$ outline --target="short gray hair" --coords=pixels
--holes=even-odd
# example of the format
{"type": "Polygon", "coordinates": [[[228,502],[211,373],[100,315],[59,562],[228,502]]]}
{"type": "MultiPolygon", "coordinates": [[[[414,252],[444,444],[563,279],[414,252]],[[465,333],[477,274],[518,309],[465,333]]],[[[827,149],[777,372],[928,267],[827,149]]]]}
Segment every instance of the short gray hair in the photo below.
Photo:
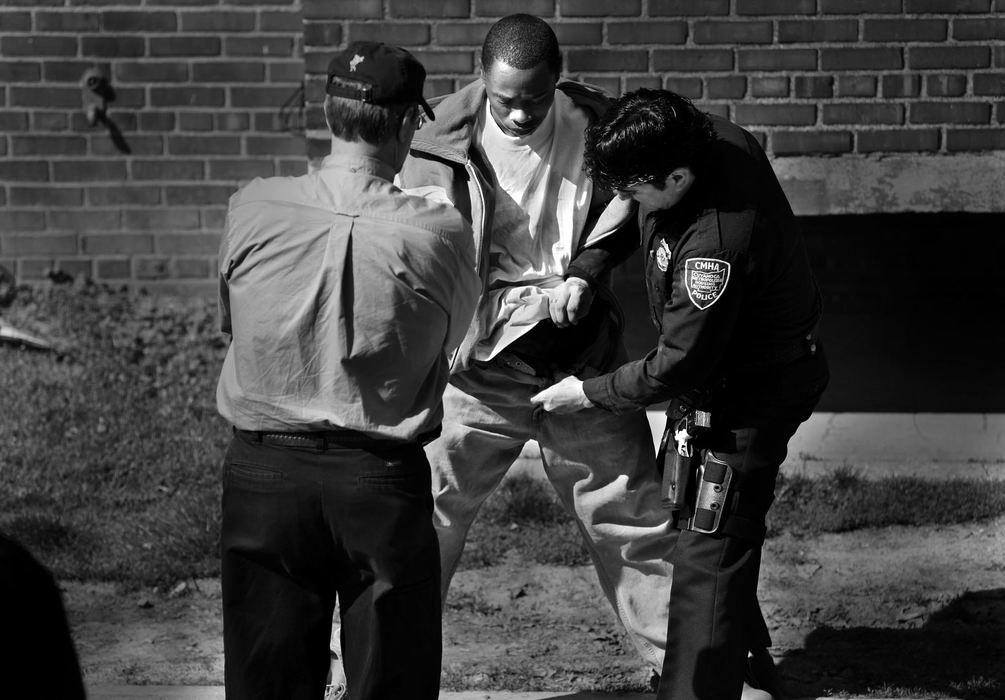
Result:
{"type": "MultiPolygon", "coordinates": [[[[347,141],[364,141],[375,145],[391,140],[401,123],[402,118],[411,104],[398,104],[378,105],[348,98],[326,95],[323,108],[331,133],[337,138],[347,141]]],[[[354,81],[346,81],[333,76],[332,81],[343,84],[347,87],[355,87],[359,85],[354,81]]]]}

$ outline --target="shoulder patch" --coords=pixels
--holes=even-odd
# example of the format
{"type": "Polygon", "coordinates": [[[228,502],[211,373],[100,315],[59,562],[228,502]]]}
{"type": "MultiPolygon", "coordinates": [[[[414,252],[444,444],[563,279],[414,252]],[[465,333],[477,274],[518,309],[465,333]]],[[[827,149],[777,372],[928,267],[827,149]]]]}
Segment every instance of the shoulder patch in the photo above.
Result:
{"type": "Polygon", "coordinates": [[[722,295],[728,283],[730,272],[730,263],[714,258],[690,258],[685,261],[684,284],[686,290],[691,301],[698,309],[703,310],[715,303],[722,295]]]}

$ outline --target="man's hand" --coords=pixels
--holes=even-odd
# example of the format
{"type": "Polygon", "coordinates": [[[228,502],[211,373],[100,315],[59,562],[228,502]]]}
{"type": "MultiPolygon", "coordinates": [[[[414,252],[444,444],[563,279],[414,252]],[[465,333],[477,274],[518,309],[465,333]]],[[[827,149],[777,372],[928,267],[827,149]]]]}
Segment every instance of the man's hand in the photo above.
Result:
{"type": "Polygon", "coordinates": [[[539,405],[548,412],[561,413],[570,413],[595,406],[587,397],[583,390],[583,382],[574,376],[567,376],[559,382],[536,394],[530,399],[533,404],[539,405]]]}
{"type": "Polygon", "coordinates": [[[569,277],[561,285],[547,291],[550,297],[549,310],[552,321],[558,327],[565,327],[571,324],[575,324],[587,316],[593,300],[593,293],[589,285],[585,280],[575,277],[569,277]]]}

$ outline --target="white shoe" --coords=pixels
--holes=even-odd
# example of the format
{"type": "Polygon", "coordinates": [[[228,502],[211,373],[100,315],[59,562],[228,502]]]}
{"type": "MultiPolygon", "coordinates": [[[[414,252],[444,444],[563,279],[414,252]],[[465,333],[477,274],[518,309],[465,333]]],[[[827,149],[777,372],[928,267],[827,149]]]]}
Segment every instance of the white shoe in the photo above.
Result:
{"type": "Polygon", "coordinates": [[[324,700],[348,700],[347,688],[344,683],[326,685],[325,691],[324,700]]]}
{"type": "Polygon", "coordinates": [[[349,700],[345,674],[341,659],[334,651],[331,655],[330,667],[325,691],[324,700],[349,700]]]}
{"type": "Polygon", "coordinates": [[[744,682],[741,695],[741,700],[775,700],[774,696],[770,693],[764,690],[753,687],[744,682]]]}

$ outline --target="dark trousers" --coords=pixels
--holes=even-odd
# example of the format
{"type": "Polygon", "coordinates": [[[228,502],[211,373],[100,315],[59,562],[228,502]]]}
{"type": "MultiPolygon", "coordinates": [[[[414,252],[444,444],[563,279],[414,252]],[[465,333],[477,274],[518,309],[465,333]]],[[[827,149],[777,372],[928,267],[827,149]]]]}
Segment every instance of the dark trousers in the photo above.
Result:
{"type": "Polygon", "coordinates": [[[340,602],[345,670],[352,700],[434,700],[438,697],[441,655],[441,625],[439,553],[433,525],[429,466],[420,444],[360,443],[301,448],[257,443],[253,433],[236,433],[224,461],[222,516],[222,581],[226,694],[229,699],[321,700],[329,666],[328,644],[336,596],[340,602]]]}
{"type": "MultiPolygon", "coordinates": [[[[674,568],[666,651],[657,700],[733,700],[741,697],[748,648],[763,648],[767,631],[756,598],[761,552],[761,533],[755,531],[740,536],[719,532],[712,535],[683,530],[671,558],[674,568]]],[[[787,443],[799,425],[799,421],[778,424],[769,428],[748,428],[725,431],[714,439],[711,449],[715,455],[733,468],[735,486],[721,526],[729,531],[728,522],[731,514],[761,524],[772,502],[777,472],[786,455],[787,443]]]]}

